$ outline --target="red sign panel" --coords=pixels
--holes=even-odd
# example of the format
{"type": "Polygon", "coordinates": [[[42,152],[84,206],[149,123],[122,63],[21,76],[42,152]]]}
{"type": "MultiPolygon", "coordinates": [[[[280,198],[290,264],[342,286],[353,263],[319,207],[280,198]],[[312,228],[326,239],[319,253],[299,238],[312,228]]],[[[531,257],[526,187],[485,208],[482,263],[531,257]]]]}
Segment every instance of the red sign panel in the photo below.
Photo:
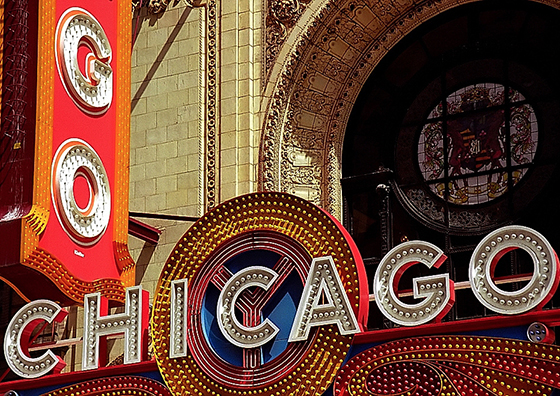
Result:
{"type": "Polygon", "coordinates": [[[0,274],[27,298],[47,297],[60,300],[81,301],[84,295],[93,291],[99,291],[111,299],[120,300],[124,299],[124,287],[133,280],[134,264],[128,253],[127,242],[130,69],[130,3],[125,1],[109,1],[53,0],[38,2],[38,45],[36,126],[28,131],[34,138],[33,169],[24,176],[34,180],[32,206],[16,221],[19,225],[19,243],[12,248],[18,252],[3,262],[0,274]],[[46,278],[53,283],[44,288],[37,288],[35,283],[46,278]]]}

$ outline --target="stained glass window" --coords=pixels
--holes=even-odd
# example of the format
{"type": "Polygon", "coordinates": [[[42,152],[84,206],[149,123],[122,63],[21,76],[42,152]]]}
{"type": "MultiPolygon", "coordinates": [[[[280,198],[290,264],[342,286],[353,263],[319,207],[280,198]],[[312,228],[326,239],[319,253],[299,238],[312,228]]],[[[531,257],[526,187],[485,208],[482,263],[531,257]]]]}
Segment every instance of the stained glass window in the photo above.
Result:
{"type": "MultiPolygon", "coordinates": [[[[553,246],[560,246],[558,192],[560,181],[560,75],[555,57],[558,52],[560,14],[539,3],[512,2],[473,2],[433,18],[403,38],[379,63],[368,78],[354,106],[345,134],[342,169],[343,175],[344,220],[364,259],[369,278],[373,276],[382,257],[400,242],[411,240],[428,241],[443,249],[448,260],[437,270],[414,265],[404,274],[398,287],[405,295],[411,290],[413,277],[447,272],[457,284],[468,285],[471,254],[484,235],[506,224],[517,224],[531,227],[547,237],[553,246]]],[[[503,290],[512,291],[525,287],[524,279],[533,272],[532,258],[519,248],[502,257],[493,274],[504,279],[503,290]]],[[[473,302],[472,290],[456,288],[456,303],[445,320],[472,318],[492,314],[473,302]]],[[[376,310],[374,302],[371,306],[369,329],[391,327],[376,310]]],[[[548,306],[560,307],[560,292],[548,306]]]]}
{"type": "Polygon", "coordinates": [[[490,201],[501,196],[521,180],[533,163],[538,143],[538,124],[533,108],[519,91],[494,83],[481,83],[464,87],[450,94],[431,111],[421,131],[418,143],[418,163],[423,177],[432,192],[449,202],[460,205],[474,205],[490,201]]]}

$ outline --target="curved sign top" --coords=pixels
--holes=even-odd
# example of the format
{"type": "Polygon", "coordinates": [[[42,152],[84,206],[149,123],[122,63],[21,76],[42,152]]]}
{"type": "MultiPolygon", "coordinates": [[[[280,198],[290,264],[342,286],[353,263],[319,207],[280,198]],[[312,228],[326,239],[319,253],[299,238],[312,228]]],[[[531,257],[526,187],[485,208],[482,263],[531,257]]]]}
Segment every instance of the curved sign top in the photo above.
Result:
{"type": "Polygon", "coordinates": [[[349,349],[353,334],[363,331],[368,311],[368,290],[365,270],[360,256],[352,240],[338,222],[324,211],[297,197],[280,193],[257,193],[236,198],[219,206],[197,221],[177,244],[163,269],[155,299],[152,321],[154,348],[160,371],[174,394],[179,395],[185,386],[211,390],[221,395],[239,394],[250,390],[266,395],[295,394],[303,390],[320,394],[331,384],[349,349]],[[310,371],[321,375],[308,375],[310,371]]]}

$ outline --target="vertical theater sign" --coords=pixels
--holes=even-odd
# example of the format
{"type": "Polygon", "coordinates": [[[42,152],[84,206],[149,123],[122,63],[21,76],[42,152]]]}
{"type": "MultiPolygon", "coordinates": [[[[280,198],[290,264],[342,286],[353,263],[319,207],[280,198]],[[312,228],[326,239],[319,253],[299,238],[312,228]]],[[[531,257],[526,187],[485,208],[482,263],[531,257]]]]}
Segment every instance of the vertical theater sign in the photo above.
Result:
{"type": "Polygon", "coordinates": [[[82,372],[52,375],[65,364],[50,351],[31,357],[27,351],[30,331],[40,321],[50,322],[65,314],[58,304],[48,300],[31,301],[13,316],[4,340],[4,355],[14,373],[37,382],[17,381],[0,385],[0,389],[48,395],[94,394],[99,395],[135,394],[148,395],[350,395],[552,395],[560,385],[560,348],[552,344],[554,336],[547,327],[558,325],[558,309],[542,310],[556,290],[560,279],[558,256],[545,238],[535,230],[521,226],[505,226],[483,237],[471,255],[470,285],[478,302],[494,312],[497,316],[453,322],[441,321],[454,302],[454,284],[447,273],[413,279],[413,303],[402,301],[397,286],[405,268],[419,265],[438,267],[447,259],[438,246],[422,241],[408,241],[397,246],[383,258],[374,276],[373,295],[369,296],[364,264],[349,234],[329,214],[302,199],[282,193],[255,193],[224,202],[197,221],[177,243],[162,271],[153,302],[150,323],[154,360],[146,360],[148,296],[139,286],[127,288],[124,313],[108,314],[101,292],[85,295],[82,372]],[[530,255],[534,263],[533,274],[524,287],[512,293],[499,289],[492,270],[506,252],[520,248],[530,255]],[[123,365],[118,368],[101,368],[106,337],[124,333],[123,365]],[[401,326],[385,330],[367,331],[368,306],[373,296],[384,318],[401,326]],[[519,336],[519,326],[526,335],[519,336]]]}
{"type": "MultiPolygon", "coordinates": [[[[29,60],[25,70],[18,70],[17,63],[6,63],[8,76],[18,71],[29,92],[19,100],[25,104],[21,119],[26,121],[20,142],[10,142],[12,157],[3,156],[3,169],[10,169],[10,174],[3,179],[0,233],[3,240],[20,249],[3,249],[0,266],[0,275],[26,299],[49,298],[66,303],[81,303],[87,293],[98,292],[111,300],[124,301],[125,287],[134,285],[134,265],[127,248],[128,204],[128,177],[130,94],[130,5],[120,1],[71,1],[59,0],[19,1],[6,3],[4,25],[29,25],[26,31],[12,31],[13,37],[5,37],[15,43],[26,42],[28,53],[25,59],[34,59],[33,48],[39,54],[36,66],[29,60]],[[9,196],[16,197],[17,201],[5,202],[9,196]]],[[[3,115],[18,110],[6,104],[14,90],[7,86],[3,104],[3,115]]],[[[14,46],[6,43],[8,50],[14,46]]]]}

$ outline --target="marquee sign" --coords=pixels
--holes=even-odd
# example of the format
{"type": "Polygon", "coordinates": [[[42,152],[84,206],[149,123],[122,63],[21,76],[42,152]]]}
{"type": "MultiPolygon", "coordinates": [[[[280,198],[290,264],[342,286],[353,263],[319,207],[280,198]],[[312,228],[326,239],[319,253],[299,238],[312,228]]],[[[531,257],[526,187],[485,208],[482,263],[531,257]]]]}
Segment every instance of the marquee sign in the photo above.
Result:
{"type": "Polygon", "coordinates": [[[128,174],[130,95],[130,2],[105,0],[95,1],[46,0],[40,2],[38,45],[39,51],[37,121],[34,141],[36,145],[33,170],[27,177],[34,180],[32,207],[22,219],[18,242],[21,246],[19,257],[4,260],[9,262],[0,269],[0,275],[28,299],[46,297],[67,303],[82,302],[85,294],[97,291],[112,300],[125,301],[125,287],[134,283],[134,263],[128,252],[128,174]],[[39,282],[46,285],[41,288],[33,287],[39,282]]]}
{"type": "Polygon", "coordinates": [[[403,395],[436,396],[452,395],[457,396],[534,395],[550,396],[556,388],[560,388],[560,348],[553,345],[545,345],[516,340],[473,336],[433,336],[400,340],[371,348],[352,358],[341,370],[334,384],[334,395],[339,396],[364,395],[403,395]]]}
{"type": "MultiPolygon", "coordinates": [[[[559,309],[541,310],[553,295],[558,287],[560,262],[546,238],[527,226],[505,226],[485,236],[472,253],[470,286],[478,301],[501,316],[437,324],[454,302],[454,286],[447,273],[413,279],[416,304],[404,304],[393,289],[404,269],[413,265],[439,266],[447,259],[438,247],[423,241],[408,241],[397,246],[382,259],[374,277],[373,292],[381,314],[401,327],[385,330],[366,332],[369,299],[363,263],[350,237],[337,221],[320,209],[296,197],[280,193],[256,193],[236,198],[219,206],[198,220],[176,245],[162,271],[154,299],[151,321],[153,348],[159,374],[149,374],[150,379],[160,375],[167,388],[157,381],[125,376],[67,386],[52,394],[77,395],[82,390],[109,396],[119,387],[140,394],[193,395],[238,395],[253,394],[276,395],[323,395],[331,385],[334,396],[366,395],[475,395],[538,394],[551,396],[560,385],[560,348],[551,344],[555,335],[539,319],[551,326],[560,325],[559,309]],[[523,249],[533,258],[534,272],[524,288],[510,292],[502,291],[495,283],[493,271],[499,258],[512,249],[523,249]],[[500,334],[528,340],[484,336],[491,323],[499,322],[500,334]],[[521,332],[503,327],[524,325],[521,332]],[[448,331],[470,335],[435,335],[448,331]]],[[[95,373],[103,364],[105,337],[124,333],[124,365],[146,362],[148,295],[140,286],[127,288],[124,313],[108,315],[107,300],[98,293],[85,295],[82,370],[95,373]]],[[[12,371],[23,378],[38,378],[61,370],[65,363],[48,350],[39,356],[29,354],[29,336],[37,323],[59,321],[67,314],[53,301],[39,300],[25,305],[11,320],[4,341],[4,354],[12,371]]]]}
{"type": "Polygon", "coordinates": [[[367,320],[368,300],[365,271],[355,245],[344,229],[326,212],[294,196],[262,193],[239,197],[218,207],[199,220],[177,244],[162,272],[153,309],[152,328],[155,355],[161,373],[174,395],[184,394],[183,389],[204,390],[207,394],[236,395],[251,392],[268,395],[293,394],[320,394],[329,386],[345,358],[354,333],[361,331],[367,320]]]}

